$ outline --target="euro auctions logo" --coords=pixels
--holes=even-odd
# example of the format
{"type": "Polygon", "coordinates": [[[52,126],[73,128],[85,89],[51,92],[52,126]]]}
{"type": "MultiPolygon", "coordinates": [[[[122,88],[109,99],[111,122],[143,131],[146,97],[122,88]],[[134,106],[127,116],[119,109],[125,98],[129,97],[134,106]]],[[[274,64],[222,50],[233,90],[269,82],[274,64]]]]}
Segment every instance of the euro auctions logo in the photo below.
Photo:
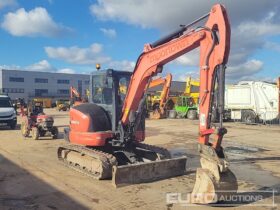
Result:
{"type": "Polygon", "coordinates": [[[196,194],[188,193],[166,193],[166,202],[168,206],[178,205],[183,206],[197,206],[197,204],[208,204],[212,206],[218,206],[225,207],[245,205],[254,206],[261,206],[266,207],[264,206],[274,207],[278,205],[275,201],[275,195],[278,195],[279,192],[275,190],[268,190],[262,191],[258,190],[258,191],[245,192],[239,191],[238,193],[229,191],[220,191],[216,193],[200,193],[196,194]]]}

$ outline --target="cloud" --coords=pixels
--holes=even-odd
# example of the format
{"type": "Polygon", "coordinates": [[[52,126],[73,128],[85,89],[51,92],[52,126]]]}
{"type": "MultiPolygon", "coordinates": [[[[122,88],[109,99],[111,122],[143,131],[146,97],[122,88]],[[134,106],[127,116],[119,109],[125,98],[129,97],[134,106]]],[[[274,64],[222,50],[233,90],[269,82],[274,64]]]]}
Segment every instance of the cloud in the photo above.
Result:
{"type": "Polygon", "coordinates": [[[239,32],[245,35],[250,36],[250,34],[254,34],[254,36],[265,36],[270,35],[268,36],[276,35],[280,34],[280,25],[277,23],[271,22],[274,20],[275,16],[275,12],[269,12],[262,20],[257,22],[255,21],[246,21],[241,23],[237,28],[239,32]]]}
{"type": "Polygon", "coordinates": [[[171,8],[169,0],[154,1],[146,0],[139,1],[137,0],[124,0],[120,1],[110,0],[98,0],[97,3],[92,4],[90,7],[91,14],[98,18],[100,20],[106,21],[108,20],[117,21],[140,26],[144,28],[148,28],[171,29],[177,27],[181,24],[187,24],[200,16],[207,13],[214,3],[221,3],[227,7],[232,23],[239,23],[243,20],[252,19],[260,20],[267,11],[272,11],[279,10],[279,0],[272,1],[262,0],[254,1],[256,0],[248,0],[244,1],[242,0],[228,1],[226,0],[214,1],[196,0],[198,1],[186,0],[175,0],[172,2],[173,6],[171,8]]]}
{"type": "Polygon", "coordinates": [[[254,60],[250,60],[242,64],[234,66],[228,67],[226,71],[226,77],[230,80],[234,80],[238,79],[239,80],[243,80],[248,77],[260,72],[261,71],[263,67],[263,63],[262,61],[253,59],[254,60]]]}
{"type": "Polygon", "coordinates": [[[76,64],[89,64],[104,63],[109,62],[110,58],[101,54],[103,46],[101,44],[97,43],[93,43],[92,45],[87,48],[81,48],[76,46],[66,47],[45,47],[45,51],[50,58],[52,58],[65,61],[69,63],[76,64]]]}
{"type": "Polygon", "coordinates": [[[53,66],[46,60],[42,60],[40,61],[35,63],[27,66],[11,65],[0,65],[0,69],[13,70],[20,70],[31,71],[46,72],[63,73],[74,74],[75,72],[75,70],[68,68],[57,69],[57,68],[53,66]]]}
{"type": "Polygon", "coordinates": [[[2,64],[4,65],[0,65],[0,69],[11,70],[18,70],[23,69],[18,65],[12,64],[14,65],[10,65],[2,64]]]}
{"type": "Polygon", "coordinates": [[[17,5],[17,1],[15,0],[1,0],[0,3],[0,9],[5,8],[3,7],[13,6],[17,5]]]}
{"type": "Polygon", "coordinates": [[[178,81],[182,81],[185,82],[187,77],[190,77],[194,79],[195,80],[199,80],[199,71],[188,71],[184,73],[178,73],[172,74],[172,75],[174,79],[174,80],[178,81]]]}
{"type": "Polygon", "coordinates": [[[110,61],[108,64],[108,68],[117,69],[115,70],[129,71],[133,71],[135,66],[135,62],[133,61],[124,60],[122,61],[110,61]]]}
{"type": "Polygon", "coordinates": [[[59,24],[55,23],[51,16],[50,16],[45,8],[40,7],[36,7],[34,10],[27,11],[23,8],[18,9],[16,12],[10,12],[4,16],[4,20],[1,25],[3,29],[7,31],[11,34],[15,36],[23,36],[34,37],[38,36],[51,37],[56,37],[61,36],[65,34],[69,34],[71,31],[71,29],[59,24]]]}
{"type": "Polygon", "coordinates": [[[100,28],[100,31],[103,32],[104,35],[110,38],[115,38],[117,35],[116,31],[114,30],[116,29],[109,29],[111,28],[108,29],[104,28],[100,28]]]}
{"type": "Polygon", "coordinates": [[[199,63],[199,51],[200,50],[196,49],[192,51],[179,57],[175,60],[172,62],[178,65],[189,66],[197,66],[199,63]]]}
{"type": "Polygon", "coordinates": [[[280,52],[280,44],[275,42],[271,42],[269,41],[267,42],[266,42],[264,46],[265,46],[265,48],[276,51],[276,52],[280,52]]]}
{"type": "Polygon", "coordinates": [[[36,71],[47,72],[51,72],[56,71],[56,68],[51,65],[47,60],[43,60],[41,61],[40,61],[24,68],[25,70],[36,71]]]}
{"type": "Polygon", "coordinates": [[[60,73],[72,74],[75,74],[75,70],[68,68],[62,68],[64,69],[60,69],[55,72],[60,73]]]}
{"type": "MultiPolygon", "coordinates": [[[[245,0],[247,1],[239,0],[230,1],[226,0],[211,1],[199,0],[195,1],[187,0],[175,0],[171,3],[176,6],[170,7],[170,0],[155,1],[145,0],[140,1],[134,0],[124,0],[120,1],[110,0],[99,0],[90,6],[90,10],[92,15],[101,21],[113,21],[120,22],[145,28],[152,28],[159,29],[163,34],[170,33],[174,28],[178,28],[180,24],[186,24],[191,22],[200,16],[208,12],[214,3],[222,3],[227,9],[231,23],[232,34],[231,47],[228,69],[234,69],[235,74],[231,73],[229,77],[238,79],[237,74],[242,75],[244,71],[243,67],[250,65],[260,68],[258,71],[249,71],[253,74],[256,74],[262,70],[259,63],[255,62],[254,55],[257,51],[266,47],[272,46],[272,43],[267,43],[266,38],[269,36],[280,36],[280,0],[271,1],[263,0],[245,0]]],[[[184,66],[194,66],[198,64],[198,52],[191,52],[175,60],[172,64],[184,66]]],[[[274,44],[273,50],[278,51],[279,47],[274,44]]]]}
{"type": "Polygon", "coordinates": [[[111,68],[119,70],[132,71],[135,65],[135,62],[130,61],[126,60],[118,61],[112,59],[111,57],[104,55],[103,50],[103,46],[98,43],[94,43],[88,47],[84,48],[76,47],[78,46],[64,47],[45,47],[45,51],[50,58],[61,60],[72,64],[83,65],[94,65],[98,63],[101,64],[103,68],[111,68]]]}

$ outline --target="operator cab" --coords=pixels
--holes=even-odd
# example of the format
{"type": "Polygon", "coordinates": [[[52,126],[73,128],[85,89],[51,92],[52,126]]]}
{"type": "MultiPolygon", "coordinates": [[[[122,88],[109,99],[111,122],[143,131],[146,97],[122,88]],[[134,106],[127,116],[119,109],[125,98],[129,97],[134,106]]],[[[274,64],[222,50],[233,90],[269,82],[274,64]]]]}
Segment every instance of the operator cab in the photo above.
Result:
{"type": "Polygon", "coordinates": [[[112,126],[112,130],[115,131],[121,116],[123,104],[129,85],[132,72],[120,71],[109,69],[107,70],[96,71],[91,74],[90,83],[90,91],[89,102],[97,105],[101,107],[106,110],[109,115],[111,122],[112,126]]]}

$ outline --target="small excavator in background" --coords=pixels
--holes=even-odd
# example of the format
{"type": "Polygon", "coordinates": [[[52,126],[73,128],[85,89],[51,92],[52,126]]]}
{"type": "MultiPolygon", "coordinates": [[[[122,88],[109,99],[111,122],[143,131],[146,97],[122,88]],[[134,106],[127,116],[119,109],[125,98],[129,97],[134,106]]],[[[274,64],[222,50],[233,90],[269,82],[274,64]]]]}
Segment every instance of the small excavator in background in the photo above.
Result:
{"type": "Polygon", "coordinates": [[[186,78],[186,86],[185,91],[183,95],[185,96],[189,96],[189,97],[193,98],[193,99],[196,105],[197,103],[198,105],[199,95],[199,91],[200,81],[196,80],[195,80],[189,76],[189,77],[186,78]]]}
{"type": "Polygon", "coordinates": [[[151,97],[147,97],[147,99],[150,103],[150,109],[148,109],[150,119],[158,119],[165,118],[167,113],[166,112],[168,108],[172,109],[174,107],[169,107],[170,106],[174,105],[174,102],[172,100],[168,100],[171,86],[172,78],[172,74],[167,74],[167,76],[165,78],[161,77],[154,79],[151,81],[148,88],[152,88],[161,85],[163,85],[162,91],[160,91],[160,96],[153,100],[155,97],[149,96],[151,97]]]}
{"type": "Polygon", "coordinates": [[[182,55],[192,50],[200,47],[200,102],[199,106],[200,111],[198,145],[201,167],[197,169],[192,202],[197,203],[213,203],[225,198],[224,195],[233,194],[237,191],[237,181],[235,176],[228,167],[228,163],[222,145],[223,136],[228,132],[223,126],[225,78],[225,71],[230,49],[230,26],[225,8],[218,3],[212,7],[211,11],[188,25],[184,25],[176,31],[151,44],[146,44],[137,61],[133,72],[116,71],[112,70],[96,71],[91,75],[89,103],[80,104],[70,109],[70,128],[64,132],[68,136],[69,144],[58,147],[58,158],[67,166],[97,179],[104,179],[112,177],[112,182],[116,186],[146,182],[172,177],[184,174],[186,169],[186,157],[172,158],[168,150],[163,148],[142,143],[145,138],[145,101],[148,87],[153,77],[162,72],[164,65],[182,55]],[[214,104],[220,115],[219,124],[211,124],[211,116],[214,104]],[[126,84],[127,93],[123,94],[119,88],[126,84]],[[204,26],[197,26],[199,22],[207,18],[204,26]],[[219,97],[214,100],[214,96],[219,97]],[[214,94],[217,90],[218,94],[214,94]]]}
{"type": "Polygon", "coordinates": [[[77,90],[77,89],[72,86],[70,88],[70,106],[76,106],[82,103],[83,103],[82,100],[82,98],[80,94],[77,90]]]}

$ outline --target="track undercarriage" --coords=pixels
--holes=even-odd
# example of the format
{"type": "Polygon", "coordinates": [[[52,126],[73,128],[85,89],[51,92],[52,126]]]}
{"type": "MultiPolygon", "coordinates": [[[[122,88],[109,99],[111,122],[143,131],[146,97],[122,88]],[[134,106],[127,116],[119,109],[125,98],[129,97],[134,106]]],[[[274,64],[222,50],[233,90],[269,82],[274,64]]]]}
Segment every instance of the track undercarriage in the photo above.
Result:
{"type": "Polygon", "coordinates": [[[132,184],[155,181],[156,180],[172,177],[184,174],[186,169],[186,157],[174,158],[171,159],[170,153],[166,149],[150,145],[139,143],[135,143],[133,147],[124,149],[104,148],[94,148],[70,144],[66,146],[62,146],[58,148],[58,159],[62,161],[65,165],[89,176],[95,179],[107,179],[112,178],[113,185],[116,187],[132,184]]]}

